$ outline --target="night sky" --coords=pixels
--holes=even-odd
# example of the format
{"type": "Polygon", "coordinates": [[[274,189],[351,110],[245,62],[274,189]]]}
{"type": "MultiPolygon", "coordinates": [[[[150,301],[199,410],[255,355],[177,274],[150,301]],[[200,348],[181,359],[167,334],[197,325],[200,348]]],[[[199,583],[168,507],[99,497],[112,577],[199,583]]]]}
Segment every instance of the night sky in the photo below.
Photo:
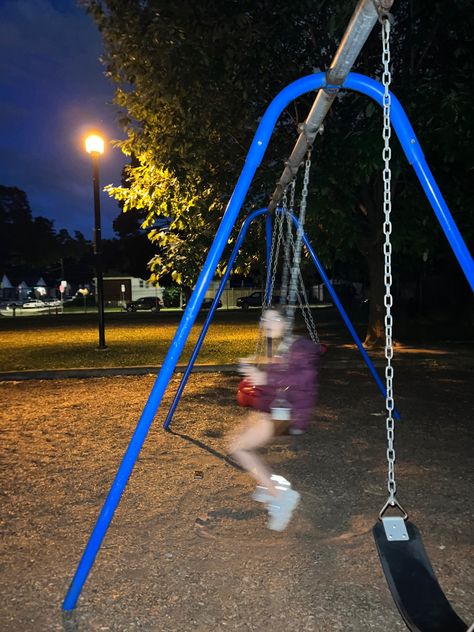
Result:
{"type": "MultiPolygon", "coordinates": [[[[122,136],[115,122],[116,109],[112,104],[113,86],[105,77],[99,59],[102,49],[100,34],[92,20],[73,0],[0,0],[0,185],[19,187],[26,192],[34,216],[41,215],[54,221],[55,229],[79,230],[91,240],[93,219],[91,170],[90,159],[83,149],[84,134],[91,128],[99,129],[109,141],[122,136]]],[[[126,160],[119,150],[107,146],[101,162],[101,186],[110,183],[120,184],[121,169],[126,160]]],[[[113,236],[112,222],[119,212],[116,202],[102,193],[102,224],[104,236],[113,236]]]]}

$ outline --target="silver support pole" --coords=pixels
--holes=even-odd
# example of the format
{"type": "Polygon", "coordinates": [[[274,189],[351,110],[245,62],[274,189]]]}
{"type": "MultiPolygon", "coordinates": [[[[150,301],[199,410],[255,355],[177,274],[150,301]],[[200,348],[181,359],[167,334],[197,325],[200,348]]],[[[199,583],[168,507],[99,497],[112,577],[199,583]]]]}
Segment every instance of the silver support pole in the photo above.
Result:
{"type": "Polygon", "coordinates": [[[337,91],[333,86],[339,86],[344,82],[379,17],[379,10],[388,11],[393,4],[393,0],[360,0],[354,12],[332,62],[327,72],[327,83],[331,86],[331,90],[319,90],[315,100],[306,120],[301,127],[302,130],[282,174],[272,195],[268,207],[270,212],[276,208],[282,196],[284,190],[295,176],[301,164],[304,160],[307,150],[311,147],[318,132],[332,104],[336,97],[337,91]]]}

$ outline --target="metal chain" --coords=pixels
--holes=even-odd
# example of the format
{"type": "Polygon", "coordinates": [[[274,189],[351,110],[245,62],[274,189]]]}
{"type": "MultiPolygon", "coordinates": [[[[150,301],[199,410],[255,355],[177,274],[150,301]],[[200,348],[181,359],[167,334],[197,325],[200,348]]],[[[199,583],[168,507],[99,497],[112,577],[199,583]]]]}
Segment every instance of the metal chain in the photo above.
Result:
{"type": "Polygon", "coordinates": [[[280,295],[280,303],[282,307],[287,306],[288,294],[288,289],[290,265],[290,258],[291,246],[293,239],[293,225],[291,217],[294,211],[296,182],[294,178],[290,185],[290,200],[288,208],[283,207],[286,224],[286,235],[284,251],[284,256],[282,276],[280,295]]]}
{"type": "MultiPolygon", "coordinates": [[[[283,214],[273,213],[274,223],[272,233],[272,239],[270,251],[270,257],[268,262],[266,287],[262,303],[262,314],[271,305],[277,270],[281,244],[283,237],[283,214]],[[269,291],[267,292],[268,287],[269,291]]],[[[263,357],[264,341],[265,337],[262,329],[256,343],[255,356],[257,359],[263,357]]],[[[287,195],[285,189],[282,199],[283,208],[287,208],[287,195]]]]}
{"type": "Polygon", "coordinates": [[[285,336],[286,342],[286,346],[289,346],[293,328],[296,304],[295,301],[297,290],[298,275],[300,267],[302,242],[307,203],[309,178],[311,163],[311,151],[309,148],[305,163],[305,167],[300,205],[299,223],[296,240],[290,277],[288,305],[287,303],[286,315],[287,319],[285,336]]]}
{"type": "MultiPolygon", "coordinates": [[[[308,331],[312,341],[316,344],[320,343],[318,332],[309,304],[302,274],[300,268],[299,273],[299,283],[303,297],[302,301],[299,292],[298,292],[297,296],[300,308],[308,331]]],[[[291,243],[291,245],[293,252],[295,247],[292,233],[288,233],[288,238],[291,243]]]]}
{"type": "Polygon", "coordinates": [[[301,299],[299,300],[302,313],[305,323],[311,339],[314,343],[319,345],[320,341],[318,332],[313,317],[309,304],[307,296],[306,289],[304,285],[302,275],[300,271],[300,280],[301,292],[303,296],[303,304],[301,304],[301,299]]]}
{"type": "MultiPolygon", "coordinates": [[[[270,282],[268,300],[263,302],[263,307],[262,311],[269,307],[275,283],[279,254],[282,241],[284,245],[284,257],[281,288],[280,304],[286,305],[286,321],[285,341],[281,347],[287,350],[291,343],[292,333],[297,300],[302,313],[305,323],[311,338],[315,343],[319,343],[319,338],[309,305],[300,267],[301,253],[308,193],[309,175],[311,164],[311,151],[309,150],[307,155],[300,206],[299,224],[295,243],[293,235],[293,223],[291,217],[294,207],[296,183],[294,179],[290,185],[290,202],[288,206],[287,188],[283,191],[282,202],[282,212],[274,215],[275,221],[267,277],[267,288],[270,282]],[[283,225],[286,220],[287,230],[286,239],[283,233],[283,225]],[[300,285],[304,303],[301,298],[297,285],[300,285]],[[290,271],[290,253],[293,253],[290,271]]],[[[258,344],[256,355],[259,356],[262,349],[263,340],[260,336],[258,344]]]]}
{"type": "MultiPolygon", "coordinates": [[[[275,286],[275,280],[278,267],[278,258],[280,253],[280,249],[283,236],[283,221],[278,213],[273,213],[273,219],[274,221],[272,235],[272,244],[270,248],[270,261],[268,262],[267,277],[267,284],[266,288],[270,290],[265,292],[264,300],[262,302],[262,312],[271,305],[273,296],[273,290],[275,286]]],[[[288,198],[287,200],[286,189],[283,193],[282,202],[284,209],[288,208],[288,198]]]]}
{"type": "MultiPolygon", "coordinates": [[[[283,234],[282,219],[278,214],[274,213],[273,216],[274,224],[272,234],[272,239],[270,255],[270,259],[268,264],[267,277],[267,288],[271,288],[265,292],[264,300],[262,302],[262,312],[271,305],[272,301],[278,264],[279,255],[283,234]]],[[[283,207],[286,207],[287,203],[286,192],[283,197],[283,207]]]]}
{"type": "Polygon", "coordinates": [[[382,56],[383,68],[382,83],[384,87],[383,106],[383,139],[384,145],[382,155],[384,163],[383,176],[383,204],[384,218],[383,231],[385,238],[383,247],[384,259],[384,281],[385,289],[384,304],[386,309],[385,320],[385,349],[386,367],[385,371],[386,383],[386,404],[387,416],[386,420],[388,473],[387,486],[389,494],[388,503],[392,505],[396,504],[395,497],[397,489],[395,477],[394,421],[393,414],[394,407],[393,386],[393,368],[391,363],[393,356],[393,343],[392,336],[393,320],[391,311],[393,303],[391,290],[392,282],[392,274],[391,259],[392,253],[391,234],[392,230],[391,217],[392,206],[391,201],[391,170],[390,166],[391,154],[390,140],[391,134],[391,104],[390,85],[391,81],[390,64],[390,23],[388,18],[383,18],[382,23],[382,35],[383,51],[382,56]]]}

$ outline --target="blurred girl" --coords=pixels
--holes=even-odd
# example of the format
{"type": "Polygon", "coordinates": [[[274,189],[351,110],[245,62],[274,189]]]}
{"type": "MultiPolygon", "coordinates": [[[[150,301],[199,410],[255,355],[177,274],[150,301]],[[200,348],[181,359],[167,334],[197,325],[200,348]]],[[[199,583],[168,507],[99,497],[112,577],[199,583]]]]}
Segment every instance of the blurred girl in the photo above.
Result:
{"type": "MultiPolygon", "coordinates": [[[[301,496],[284,477],[272,473],[256,451],[270,442],[276,436],[283,434],[303,434],[310,424],[317,391],[317,364],[320,353],[316,344],[304,338],[295,338],[283,355],[276,354],[263,369],[252,365],[245,360],[241,361],[240,371],[255,388],[255,395],[251,405],[255,410],[251,412],[244,424],[230,441],[229,450],[235,460],[255,478],[258,484],[252,498],[267,505],[269,516],[268,525],[270,529],[281,531],[285,529],[301,496]]],[[[266,337],[275,340],[283,338],[286,328],[286,319],[277,309],[269,309],[262,314],[261,325],[266,337]]]]}

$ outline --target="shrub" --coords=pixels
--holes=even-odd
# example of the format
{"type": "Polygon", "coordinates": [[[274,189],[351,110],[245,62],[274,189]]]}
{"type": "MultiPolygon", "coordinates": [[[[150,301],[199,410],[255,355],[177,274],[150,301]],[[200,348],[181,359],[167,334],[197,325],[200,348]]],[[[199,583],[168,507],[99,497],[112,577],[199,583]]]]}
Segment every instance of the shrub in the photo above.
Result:
{"type": "Polygon", "coordinates": [[[180,307],[180,301],[181,289],[175,285],[171,287],[165,288],[163,290],[163,302],[165,307],[180,307]]]}

